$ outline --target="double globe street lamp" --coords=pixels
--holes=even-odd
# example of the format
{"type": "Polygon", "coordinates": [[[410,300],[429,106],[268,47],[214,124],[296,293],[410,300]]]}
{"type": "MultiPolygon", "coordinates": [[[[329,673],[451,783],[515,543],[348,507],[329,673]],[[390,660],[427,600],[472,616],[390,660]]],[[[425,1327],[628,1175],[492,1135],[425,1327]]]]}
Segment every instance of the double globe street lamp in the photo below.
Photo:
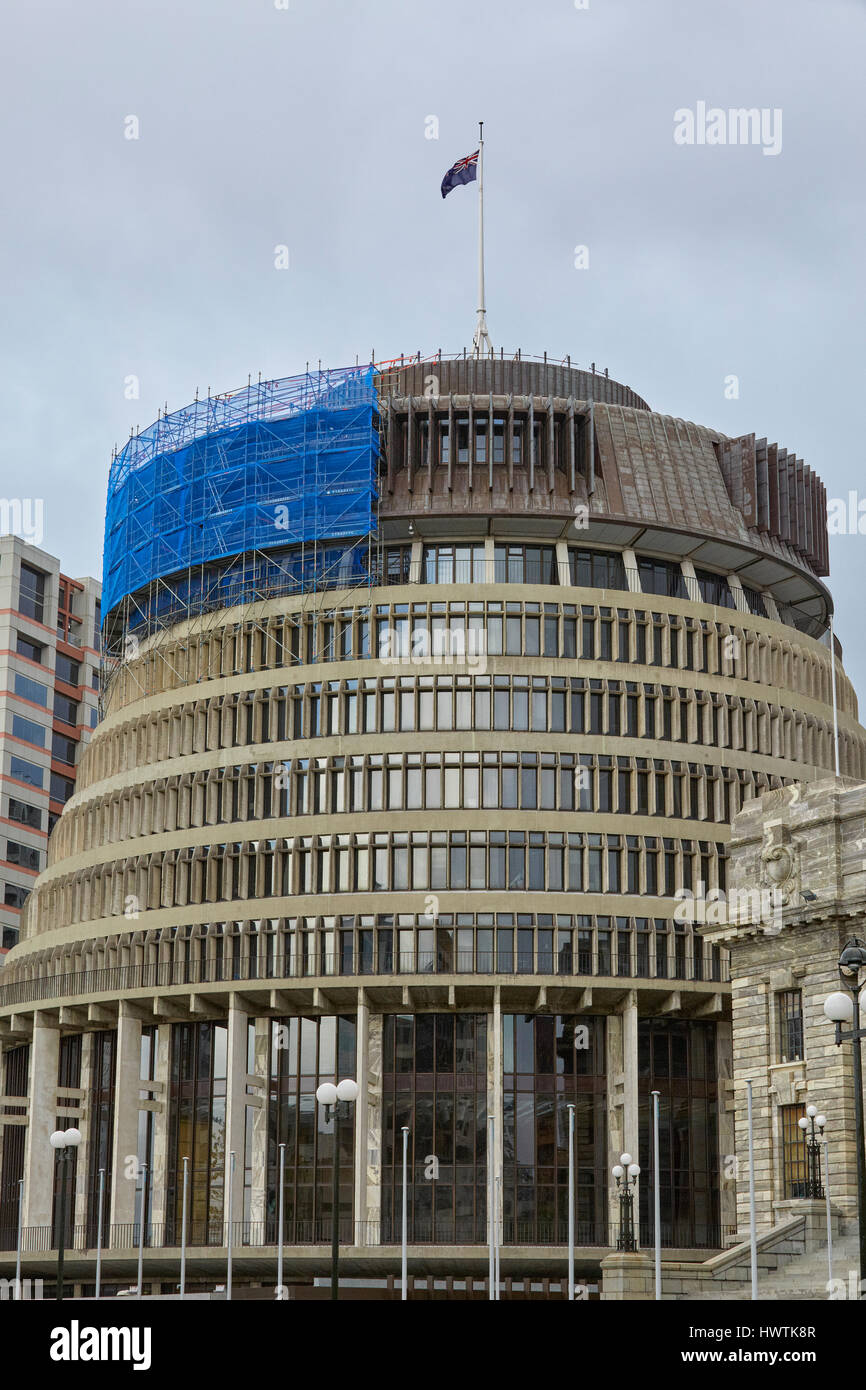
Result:
{"type": "Polygon", "coordinates": [[[820,1149],[820,1138],[826,1125],[826,1116],[818,1113],[816,1105],[811,1104],[806,1107],[806,1115],[798,1120],[798,1125],[804,1134],[807,1150],[807,1199],[821,1199],[825,1196],[821,1178],[820,1149]]]}
{"type": "Polygon", "coordinates": [[[351,1107],[360,1092],[356,1080],[344,1079],[337,1084],[326,1082],[317,1087],[316,1099],[325,1109],[326,1124],[333,1116],[334,1124],[334,1147],[332,1213],[332,1247],[331,1300],[339,1300],[339,1201],[340,1179],[340,1120],[351,1116],[351,1107]]]}
{"type": "Polygon", "coordinates": [[[617,1250],[625,1252],[634,1252],[637,1248],[634,1224],[634,1191],[641,1169],[629,1153],[623,1153],[618,1164],[614,1165],[611,1171],[616,1183],[620,1207],[620,1232],[617,1242],[617,1250]]]}
{"type": "Polygon", "coordinates": [[[56,1131],[51,1134],[49,1142],[56,1153],[59,1170],[59,1221],[56,1300],[63,1300],[63,1281],[66,1227],[67,1189],[68,1175],[73,1165],[77,1149],[82,1139],[80,1131],[75,1127],[62,1131],[56,1131]]]}

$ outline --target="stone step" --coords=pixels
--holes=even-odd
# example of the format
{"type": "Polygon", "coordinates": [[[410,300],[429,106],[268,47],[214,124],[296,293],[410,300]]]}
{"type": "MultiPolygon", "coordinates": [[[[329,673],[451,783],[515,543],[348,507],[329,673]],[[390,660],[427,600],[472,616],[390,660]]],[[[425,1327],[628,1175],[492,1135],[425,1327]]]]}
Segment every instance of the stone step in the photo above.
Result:
{"type": "MultiPolygon", "coordinates": [[[[829,1298],[827,1284],[829,1279],[828,1252],[826,1245],[788,1259],[781,1260],[777,1268],[771,1271],[759,1271],[758,1300],[811,1301],[823,1301],[829,1298]]],[[[850,1271],[859,1269],[859,1240],[848,1231],[833,1241],[833,1260],[834,1278],[843,1280],[847,1288],[850,1271]]],[[[751,1301],[750,1279],[747,1272],[741,1281],[719,1280],[718,1292],[696,1294],[693,1301],[751,1301]]]]}

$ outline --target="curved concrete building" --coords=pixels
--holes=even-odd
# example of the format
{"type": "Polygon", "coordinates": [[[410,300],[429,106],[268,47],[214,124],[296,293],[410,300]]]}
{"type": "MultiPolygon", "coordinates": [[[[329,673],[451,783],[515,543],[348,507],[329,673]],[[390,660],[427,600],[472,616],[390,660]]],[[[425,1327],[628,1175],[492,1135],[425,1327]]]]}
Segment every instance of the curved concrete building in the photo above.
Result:
{"type": "MultiPolygon", "coordinates": [[[[102,1169],[105,1281],[133,1283],[144,1203],[144,1276],[153,1288],[175,1288],[187,1170],[188,1288],[223,1282],[230,1219],[236,1282],[274,1289],[283,1161],[284,1282],[298,1286],[328,1272],[335,1134],[314,1098],[321,1081],[357,1077],[355,1118],[341,1126],[340,1211],[344,1274],[373,1280],[399,1275],[403,1126],[409,1127],[409,1269],[447,1282],[487,1278],[491,1156],[503,1274],[516,1293],[564,1274],[568,1218],[568,1114],[575,1114],[577,1267],[591,1292],[621,1233],[610,1169],[625,1148],[650,1170],[649,1092],[661,1092],[661,1227],[666,1248],[708,1252],[728,1244],[737,1216],[722,1159],[735,1151],[726,1091],[732,1068],[727,953],[700,937],[707,899],[724,912],[729,820],[761,791],[833,770],[834,729],[825,491],[812,471],[783,447],[658,414],[608,375],[523,357],[414,361],[305,380],[301,393],[268,382],[168,417],[115,461],[108,502],[102,713],[0,981],[2,1124],[0,1247],[13,1251],[23,1191],[24,1268],[50,1278],[58,1219],[50,1131],[74,1122],[81,1131],[66,1268],[82,1288],[92,1285],[102,1169]]],[[[835,676],[840,772],[866,777],[866,740],[836,646],[835,676]]],[[[639,1183],[639,1236],[650,1238],[649,1183],[639,1183]]]]}

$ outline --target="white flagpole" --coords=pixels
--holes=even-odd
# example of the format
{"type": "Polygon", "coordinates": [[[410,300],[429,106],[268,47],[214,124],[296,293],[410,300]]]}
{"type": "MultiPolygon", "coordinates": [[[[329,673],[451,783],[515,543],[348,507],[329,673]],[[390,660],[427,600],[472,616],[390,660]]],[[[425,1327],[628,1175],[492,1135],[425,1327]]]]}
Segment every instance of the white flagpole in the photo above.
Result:
{"type": "Polygon", "coordinates": [[[483,349],[492,356],[493,348],[486,322],[484,270],[484,234],[483,211],[483,122],[479,122],[478,188],[479,194],[479,255],[478,264],[479,282],[478,317],[473,342],[474,356],[480,356],[483,349]]]}

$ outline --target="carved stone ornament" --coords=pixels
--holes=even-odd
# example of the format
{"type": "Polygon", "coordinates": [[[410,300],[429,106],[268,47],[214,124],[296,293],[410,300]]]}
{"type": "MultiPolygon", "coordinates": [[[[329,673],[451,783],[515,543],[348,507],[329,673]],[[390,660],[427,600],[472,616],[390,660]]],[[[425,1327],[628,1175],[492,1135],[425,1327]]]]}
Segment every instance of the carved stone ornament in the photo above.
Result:
{"type": "Polygon", "coordinates": [[[777,900],[786,905],[799,895],[799,852],[791,837],[789,829],[778,822],[765,825],[764,842],[761,854],[761,887],[766,887],[779,895],[777,900]]]}

